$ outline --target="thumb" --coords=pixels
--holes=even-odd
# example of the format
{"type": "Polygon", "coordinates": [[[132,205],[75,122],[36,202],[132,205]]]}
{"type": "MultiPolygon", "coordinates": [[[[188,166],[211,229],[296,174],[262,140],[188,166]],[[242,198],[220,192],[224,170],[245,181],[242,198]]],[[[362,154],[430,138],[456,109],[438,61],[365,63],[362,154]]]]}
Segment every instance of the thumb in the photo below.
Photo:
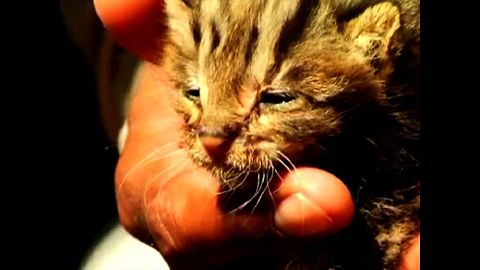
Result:
{"type": "Polygon", "coordinates": [[[331,235],[344,229],[352,220],[354,212],[354,204],[350,193],[347,187],[337,178],[333,175],[320,169],[304,167],[296,170],[287,174],[280,185],[278,194],[279,204],[275,217],[275,222],[278,228],[285,233],[296,236],[321,235],[331,235]]]}

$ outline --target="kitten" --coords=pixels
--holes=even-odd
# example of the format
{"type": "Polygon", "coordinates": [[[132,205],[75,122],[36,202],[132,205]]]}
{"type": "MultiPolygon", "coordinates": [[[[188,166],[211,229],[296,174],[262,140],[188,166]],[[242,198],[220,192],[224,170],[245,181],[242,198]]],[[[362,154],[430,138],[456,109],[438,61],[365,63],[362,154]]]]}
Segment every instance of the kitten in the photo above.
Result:
{"type": "MultiPolygon", "coordinates": [[[[396,1],[284,0],[245,1],[241,0],[166,0],[166,8],[169,33],[165,41],[162,62],[175,84],[176,109],[185,119],[184,145],[196,163],[208,169],[221,180],[228,195],[218,199],[226,212],[270,210],[272,206],[264,191],[278,181],[275,172],[284,169],[293,170],[295,165],[313,165],[333,173],[345,182],[354,196],[358,207],[355,222],[332,241],[329,253],[335,264],[342,263],[342,269],[393,269],[397,266],[399,255],[419,229],[419,195],[418,148],[419,118],[418,114],[419,0],[396,1]]],[[[290,260],[288,267],[322,269],[316,255],[290,260]]]]}

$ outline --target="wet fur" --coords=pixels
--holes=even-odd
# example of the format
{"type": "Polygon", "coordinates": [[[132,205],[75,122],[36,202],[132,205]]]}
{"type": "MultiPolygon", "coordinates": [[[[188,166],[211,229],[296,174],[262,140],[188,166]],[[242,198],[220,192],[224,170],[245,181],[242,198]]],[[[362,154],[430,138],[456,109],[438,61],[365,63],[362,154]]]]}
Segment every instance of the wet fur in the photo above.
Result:
{"type": "MultiPolygon", "coordinates": [[[[175,95],[177,111],[184,116],[186,125],[183,143],[198,164],[211,170],[228,188],[242,195],[240,201],[266,194],[252,191],[261,189],[259,181],[268,186],[275,170],[294,169],[291,163],[313,165],[332,172],[345,182],[355,197],[358,210],[354,223],[348,230],[336,237],[331,249],[332,267],[341,262],[343,269],[393,269],[397,266],[399,255],[419,229],[419,213],[418,136],[419,131],[418,112],[419,2],[414,0],[402,1],[314,1],[276,0],[252,1],[234,0],[226,1],[216,0],[192,1],[166,0],[169,32],[162,60],[176,87],[175,95]],[[214,137],[222,137],[227,144],[220,156],[208,155],[198,137],[199,132],[214,137]],[[273,90],[281,90],[294,97],[293,101],[273,106],[262,101],[263,95],[273,90]],[[200,98],[186,98],[186,90],[199,86],[200,98]]],[[[288,264],[289,269],[311,267],[317,261],[305,262],[300,259],[288,264]]],[[[238,203],[226,210],[237,209],[238,203]]]]}

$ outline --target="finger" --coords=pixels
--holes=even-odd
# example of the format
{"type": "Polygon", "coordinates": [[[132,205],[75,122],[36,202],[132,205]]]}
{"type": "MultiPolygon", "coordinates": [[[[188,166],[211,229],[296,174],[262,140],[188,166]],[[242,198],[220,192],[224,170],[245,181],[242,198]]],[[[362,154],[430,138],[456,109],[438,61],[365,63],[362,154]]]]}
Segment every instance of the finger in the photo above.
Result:
{"type": "Polygon", "coordinates": [[[410,246],[407,250],[400,264],[399,270],[420,270],[420,235],[417,235],[412,241],[410,246]]]}
{"type": "Polygon", "coordinates": [[[163,14],[164,5],[164,1],[156,0],[119,0],[115,1],[109,0],[94,0],[95,9],[101,20],[105,26],[112,34],[118,42],[118,43],[138,56],[154,63],[157,62],[160,45],[160,38],[165,32],[165,27],[162,21],[166,18],[163,14]]]}
{"type": "Polygon", "coordinates": [[[354,209],[354,204],[350,193],[346,186],[337,178],[328,172],[319,169],[304,167],[297,170],[286,175],[279,188],[278,198],[280,202],[275,217],[275,222],[280,230],[290,235],[297,236],[319,235],[326,236],[342,230],[350,223],[353,217],[354,209]]]}

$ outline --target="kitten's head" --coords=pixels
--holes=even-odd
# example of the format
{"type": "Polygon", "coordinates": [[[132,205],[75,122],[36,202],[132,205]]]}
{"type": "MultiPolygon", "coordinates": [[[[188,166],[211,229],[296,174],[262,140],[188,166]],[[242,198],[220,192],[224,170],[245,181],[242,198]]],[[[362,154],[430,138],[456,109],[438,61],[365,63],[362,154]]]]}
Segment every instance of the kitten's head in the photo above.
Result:
{"type": "Polygon", "coordinates": [[[325,155],[329,150],[323,146],[323,142],[347,132],[350,112],[372,104],[381,105],[385,100],[384,82],[392,71],[391,42],[400,25],[400,16],[397,8],[389,2],[381,3],[366,9],[352,18],[339,20],[335,15],[335,4],[327,1],[273,0],[254,1],[234,0],[214,0],[194,1],[166,0],[166,7],[170,32],[167,42],[164,65],[171,75],[176,87],[177,110],[184,116],[186,123],[184,142],[189,149],[194,160],[201,165],[211,169],[227,183],[237,172],[270,170],[272,164],[287,163],[286,158],[299,162],[325,155]]]}

